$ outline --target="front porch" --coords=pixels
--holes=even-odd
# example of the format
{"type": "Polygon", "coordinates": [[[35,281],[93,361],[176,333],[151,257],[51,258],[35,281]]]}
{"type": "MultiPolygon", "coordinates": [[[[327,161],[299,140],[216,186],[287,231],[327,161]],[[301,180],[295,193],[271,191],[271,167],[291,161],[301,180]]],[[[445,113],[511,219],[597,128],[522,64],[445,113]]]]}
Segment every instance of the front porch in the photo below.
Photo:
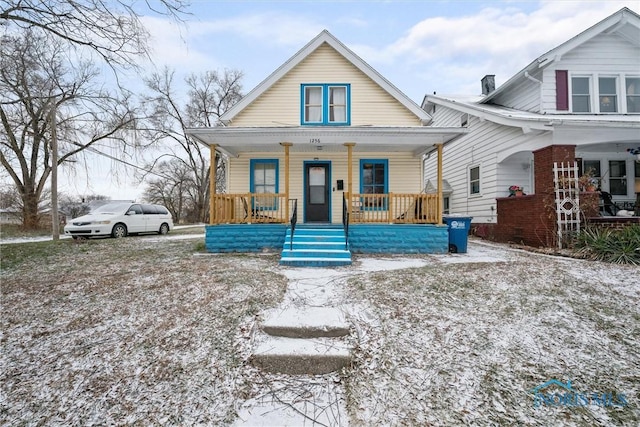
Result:
{"type": "MultiPolygon", "coordinates": [[[[343,224],[346,219],[353,224],[378,223],[393,224],[440,224],[442,219],[438,214],[439,210],[438,195],[421,193],[411,194],[398,194],[394,193],[382,194],[354,194],[344,193],[344,207],[347,218],[343,218],[343,224]]],[[[214,194],[211,225],[230,224],[291,224],[294,212],[298,218],[298,203],[297,199],[289,199],[287,194],[244,193],[240,194],[214,194]]]]}
{"type": "Polygon", "coordinates": [[[205,245],[209,252],[245,252],[282,251],[282,263],[290,265],[322,266],[351,264],[351,253],[447,253],[449,240],[447,226],[438,223],[441,219],[437,194],[343,194],[342,224],[298,224],[297,199],[288,199],[285,194],[267,194],[245,193],[241,194],[217,194],[213,196],[214,212],[212,224],[206,227],[205,245]],[[341,238],[336,240],[338,228],[341,238]],[[296,239],[305,240],[303,245],[296,239]]]}

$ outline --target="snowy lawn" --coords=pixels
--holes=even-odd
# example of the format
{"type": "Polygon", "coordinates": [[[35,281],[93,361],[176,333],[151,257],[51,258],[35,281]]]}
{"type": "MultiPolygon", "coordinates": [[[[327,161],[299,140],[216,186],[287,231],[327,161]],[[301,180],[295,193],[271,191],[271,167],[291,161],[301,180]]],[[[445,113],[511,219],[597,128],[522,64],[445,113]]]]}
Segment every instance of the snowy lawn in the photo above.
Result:
{"type": "MultiPolygon", "coordinates": [[[[242,425],[259,419],[263,425],[280,424],[279,411],[267,412],[273,400],[302,415],[295,424],[313,425],[313,419],[328,425],[580,425],[640,425],[640,269],[529,253],[498,245],[470,242],[470,254],[403,257],[355,257],[354,266],[334,269],[292,269],[278,266],[278,255],[201,255],[202,238],[170,235],[98,240],[78,243],[71,241],[2,245],[1,284],[0,425],[107,425],[111,424],[172,425],[242,425]],[[262,312],[282,304],[329,305],[342,307],[353,322],[354,363],[343,373],[309,377],[266,374],[249,365],[251,332],[262,312]],[[571,384],[576,395],[611,394],[613,401],[623,394],[627,405],[602,405],[590,400],[587,405],[535,407],[532,389],[552,379],[571,384]]],[[[566,392],[553,385],[544,392],[560,394],[566,392]]]]}
{"type": "MultiPolygon", "coordinates": [[[[359,340],[353,369],[346,378],[348,408],[353,424],[362,425],[608,425],[640,425],[639,395],[640,385],[640,269],[506,250],[501,245],[470,244],[470,254],[432,257],[433,261],[425,267],[354,277],[349,280],[347,291],[352,302],[360,307],[356,312],[359,340]],[[571,384],[574,393],[580,395],[573,406],[545,404],[535,405],[533,389],[552,379],[571,384]],[[612,393],[610,401],[593,399],[594,394],[612,393]],[[482,253],[493,253],[494,260],[483,259],[482,253]],[[628,404],[621,406],[618,394],[622,394],[628,404]]],[[[554,385],[541,391],[559,403],[567,391],[554,385]]]]}
{"type": "Polygon", "coordinates": [[[238,355],[236,340],[242,322],[281,300],[286,287],[286,278],[267,270],[276,260],[275,256],[263,257],[194,255],[198,240],[171,239],[166,236],[142,236],[123,239],[29,243],[2,246],[2,283],[0,401],[0,425],[21,425],[208,424],[229,424],[236,416],[235,406],[251,386],[242,375],[244,361],[238,355]]]}

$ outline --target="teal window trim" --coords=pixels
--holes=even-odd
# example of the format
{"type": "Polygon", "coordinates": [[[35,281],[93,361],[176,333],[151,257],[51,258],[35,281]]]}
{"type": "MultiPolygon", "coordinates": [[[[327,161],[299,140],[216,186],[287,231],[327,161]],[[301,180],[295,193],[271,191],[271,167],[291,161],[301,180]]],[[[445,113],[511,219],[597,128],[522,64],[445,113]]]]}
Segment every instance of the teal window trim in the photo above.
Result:
{"type": "MultiPolygon", "coordinates": [[[[367,194],[367,187],[377,187],[378,189],[382,188],[382,193],[373,191],[374,194],[388,194],[388,184],[389,174],[388,159],[360,159],[360,194],[367,194]],[[384,169],[384,183],[364,184],[364,166],[367,164],[373,164],[374,166],[382,166],[384,169]]],[[[381,206],[367,206],[366,200],[361,200],[362,209],[367,210],[387,210],[388,202],[388,198],[384,198],[381,206]]]]}
{"type": "Polygon", "coordinates": [[[300,123],[304,126],[350,126],[350,114],[351,110],[350,106],[351,100],[351,85],[342,83],[311,83],[307,84],[301,84],[300,99],[300,123]],[[322,89],[322,109],[320,121],[307,121],[305,115],[307,103],[306,94],[306,88],[318,87],[322,89]],[[329,102],[330,94],[330,89],[336,87],[345,87],[345,121],[330,121],[330,106],[329,102]]]}
{"type": "MultiPolygon", "coordinates": [[[[255,173],[256,165],[273,164],[275,165],[275,194],[279,193],[279,159],[250,159],[250,193],[256,193],[255,173]]],[[[262,205],[258,207],[261,210],[277,210],[277,198],[274,198],[273,205],[262,205]]],[[[255,203],[252,199],[252,209],[256,209],[255,203]]]]}

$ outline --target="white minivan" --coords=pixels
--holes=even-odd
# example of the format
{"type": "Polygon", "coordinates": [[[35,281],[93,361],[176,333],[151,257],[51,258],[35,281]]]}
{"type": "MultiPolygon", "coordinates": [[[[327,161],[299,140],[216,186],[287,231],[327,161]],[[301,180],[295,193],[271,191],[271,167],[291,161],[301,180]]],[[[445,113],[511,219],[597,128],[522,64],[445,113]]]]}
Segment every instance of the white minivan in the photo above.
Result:
{"type": "Polygon", "coordinates": [[[74,239],[101,236],[124,237],[130,234],[149,233],[167,234],[173,227],[172,216],[164,206],[126,202],[118,202],[103,205],[86,215],[71,220],[64,228],[64,234],[71,235],[74,239]]]}

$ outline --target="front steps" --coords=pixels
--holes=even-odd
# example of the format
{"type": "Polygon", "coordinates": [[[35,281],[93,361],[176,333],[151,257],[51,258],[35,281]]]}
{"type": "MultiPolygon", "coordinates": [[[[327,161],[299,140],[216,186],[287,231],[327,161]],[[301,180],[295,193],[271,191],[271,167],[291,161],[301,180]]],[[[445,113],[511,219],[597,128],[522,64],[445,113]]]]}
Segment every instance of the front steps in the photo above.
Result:
{"type": "Polygon", "coordinates": [[[280,263],[281,265],[315,267],[351,265],[351,254],[346,245],[346,240],[344,230],[341,226],[318,226],[303,224],[296,227],[293,237],[293,243],[291,240],[291,228],[287,229],[285,241],[282,252],[280,263]]]}
{"type": "Polygon", "coordinates": [[[264,321],[254,336],[254,346],[251,360],[254,365],[269,372],[297,375],[310,374],[315,375],[333,372],[349,365],[351,361],[351,350],[344,337],[348,336],[350,328],[343,315],[337,308],[291,308],[284,310],[273,310],[266,315],[264,321]]]}

